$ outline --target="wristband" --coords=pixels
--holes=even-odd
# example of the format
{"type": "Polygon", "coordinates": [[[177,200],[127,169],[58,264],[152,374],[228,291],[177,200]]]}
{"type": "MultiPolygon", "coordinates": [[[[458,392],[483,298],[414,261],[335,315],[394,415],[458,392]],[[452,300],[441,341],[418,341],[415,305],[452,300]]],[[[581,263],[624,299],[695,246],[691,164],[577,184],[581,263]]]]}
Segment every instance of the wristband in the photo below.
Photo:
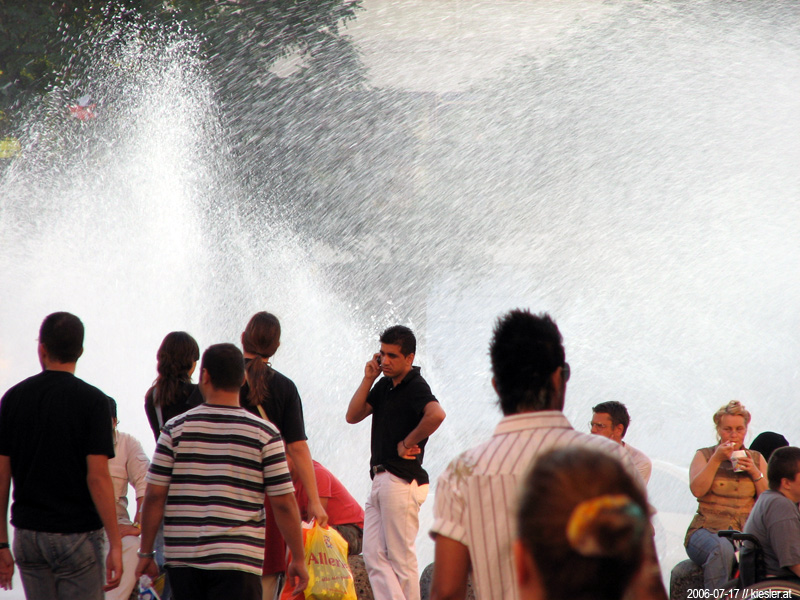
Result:
{"type": "Polygon", "coordinates": [[[405,449],[409,449],[409,448],[405,443],[404,439],[402,439],[401,442],[403,446],[405,449]]]}
{"type": "Polygon", "coordinates": [[[150,552],[146,552],[138,551],[136,555],[140,558],[148,558],[153,559],[155,556],[155,551],[150,552]]]}
{"type": "Polygon", "coordinates": [[[0,543],[0,550],[3,549],[10,549],[10,547],[9,543],[5,542],[1,542],[3,543],[0,543]]]}
{"type": "Polygon", "coordinates": [[[761,472],[759,478],[753,480],[754,484],[755,483],[759,481],[764,478],[763,472],[762,474],[761,472]]]}

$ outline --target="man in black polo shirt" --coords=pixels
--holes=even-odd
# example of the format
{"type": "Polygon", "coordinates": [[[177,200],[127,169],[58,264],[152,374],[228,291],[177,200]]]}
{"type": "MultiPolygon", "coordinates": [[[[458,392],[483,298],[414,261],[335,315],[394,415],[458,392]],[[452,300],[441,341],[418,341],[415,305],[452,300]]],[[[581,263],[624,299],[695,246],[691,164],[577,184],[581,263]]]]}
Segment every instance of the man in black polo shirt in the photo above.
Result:
{"type": "Polygon", "coordinates": [[[113,487],[107,461],[115,455],[108,398],[103,392],[75,377],[76,362],[83,352],[84,327],[79,318],[69,313],[61,312],[47,316],[40,327],[38,353],[43,371],[11,388],[0,401],[0,557],[0,587],[10,587],[13,570],[7,567],[11,559],[6,522],[9,486],[13,473],[14,493],[11,521],[15,528],[14,553],[28,600],[102,600],[104,577],[102,553],[104,526],[110,541],[105,573],[107,590],[118,586],[122,571],[121,539],[118,531],[113,487]]]}
{"type": "Polygon", "coordinates": [[[372,414],[370,474],[373,480],[371,491],[365,506],[363,553],[375,600],[419,600],[420,596],[415,541],[418,530],[418,512],[427,495],[429,478],[422,466],[425,446],[428,438],[444,420],[445,414],[417,367],[412,366],[416,345],[415,336],[409,328],[397,325],[386,329],[380,337],[381,349],[366,365],[363,379],[350,402],[346,418],[349,423],[356,424],[372,414]],[[384,377],[373,387],[375,381],[382,372],[384,377]]]}

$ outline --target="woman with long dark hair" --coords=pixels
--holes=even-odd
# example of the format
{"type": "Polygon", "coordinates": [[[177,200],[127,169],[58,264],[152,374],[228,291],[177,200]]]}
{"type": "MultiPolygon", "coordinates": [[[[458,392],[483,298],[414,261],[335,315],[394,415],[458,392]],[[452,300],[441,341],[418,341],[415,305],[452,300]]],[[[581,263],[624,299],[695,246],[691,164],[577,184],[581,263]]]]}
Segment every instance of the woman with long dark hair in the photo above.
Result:
{"type": "MultiPolygon", "coordinates": [[[[276,352],[280,344],[281,329],[279,319],[272,314],[264,311],[254,314],[242,334],[242,343],[246,366],[246,381],[241,391],[240,398],[242,406],[252,413],[272,422],[277,428],[283,437],[287,455],[292,461],[309,499],[307,514],[322,526],[327,525],[328,517],[319,498],[314,469],[307,441],[301,400],[295,384],[288,378],[271,367],[269,360],[276,352]]],[[[267,502],[267,539],[263,572],[263,598],[271,599],[278,584],[280,575],[285,571],[285,547],[267,502]]]]}
{"type": "Polygon", "coordinates": [[[199,404],[199,394],[194,394],[198,386],[190,381],[199,357],[199,346],[193,337],[186,332],[178,331],[167,334],[157,352],[157,368],[158,376],[145,396],[145,409],[149,424],[157,442],[162,427],[168,420],[183,413],[199,404]]]}
{"type": "MultiPolygon", "coordinates": [[[[157,370],[158,376],[145,395],[145,411],[156,442],[165,423],[175,417],[202,403],[202,397],[199,392],[197,384],[192,383],[191,378],[200,356],[198,343],[190,334],[182,331],[175,331],[166,335],[157,352],[157,370]]],[[[165,562],[164,551],[163,522],[157,536],[155,546],[157,564],[162,570],[165,562]]],[[[171,600],[171,588],[167,577],[161,599],[171,600]]]]}

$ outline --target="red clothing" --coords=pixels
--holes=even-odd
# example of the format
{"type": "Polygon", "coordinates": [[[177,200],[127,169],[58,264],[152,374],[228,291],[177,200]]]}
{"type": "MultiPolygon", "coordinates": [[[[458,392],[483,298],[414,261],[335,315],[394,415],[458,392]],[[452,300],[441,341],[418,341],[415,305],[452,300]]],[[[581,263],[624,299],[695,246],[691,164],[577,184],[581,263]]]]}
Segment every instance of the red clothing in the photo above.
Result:
{"type": "MultiPolygon", "coordinates": [[[[335,476],[317,461],[312,461],[314,467],[319,495],[321,499],[326,498],[328,502],[326,509],[329,519],[329,525],[336,525],[355,524],[363,529],[364,515],[364,510],[335,476]]],[[[297,502],[303,519],[307,519],[308,496],[301,482],[298,480],[294,482],[297,502]]]]}

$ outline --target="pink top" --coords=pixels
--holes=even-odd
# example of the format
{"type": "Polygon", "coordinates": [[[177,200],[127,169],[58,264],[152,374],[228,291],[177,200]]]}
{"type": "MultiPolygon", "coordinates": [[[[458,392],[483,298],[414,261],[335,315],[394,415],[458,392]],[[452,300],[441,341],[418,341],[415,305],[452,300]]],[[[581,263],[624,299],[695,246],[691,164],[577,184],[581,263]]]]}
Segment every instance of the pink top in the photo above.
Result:
{"type": "MultiPolygon", "coordinates": [[[[330,525],[356,524],[363,529],[364,510],[335,476],[317,461],[313,461],[319,496],[328,500],[326,511],[328,515],[330,525]]],[[[303,519],[307,519],[308,496],[300,480],[294,482],[296,499],[303,519]]]]}

